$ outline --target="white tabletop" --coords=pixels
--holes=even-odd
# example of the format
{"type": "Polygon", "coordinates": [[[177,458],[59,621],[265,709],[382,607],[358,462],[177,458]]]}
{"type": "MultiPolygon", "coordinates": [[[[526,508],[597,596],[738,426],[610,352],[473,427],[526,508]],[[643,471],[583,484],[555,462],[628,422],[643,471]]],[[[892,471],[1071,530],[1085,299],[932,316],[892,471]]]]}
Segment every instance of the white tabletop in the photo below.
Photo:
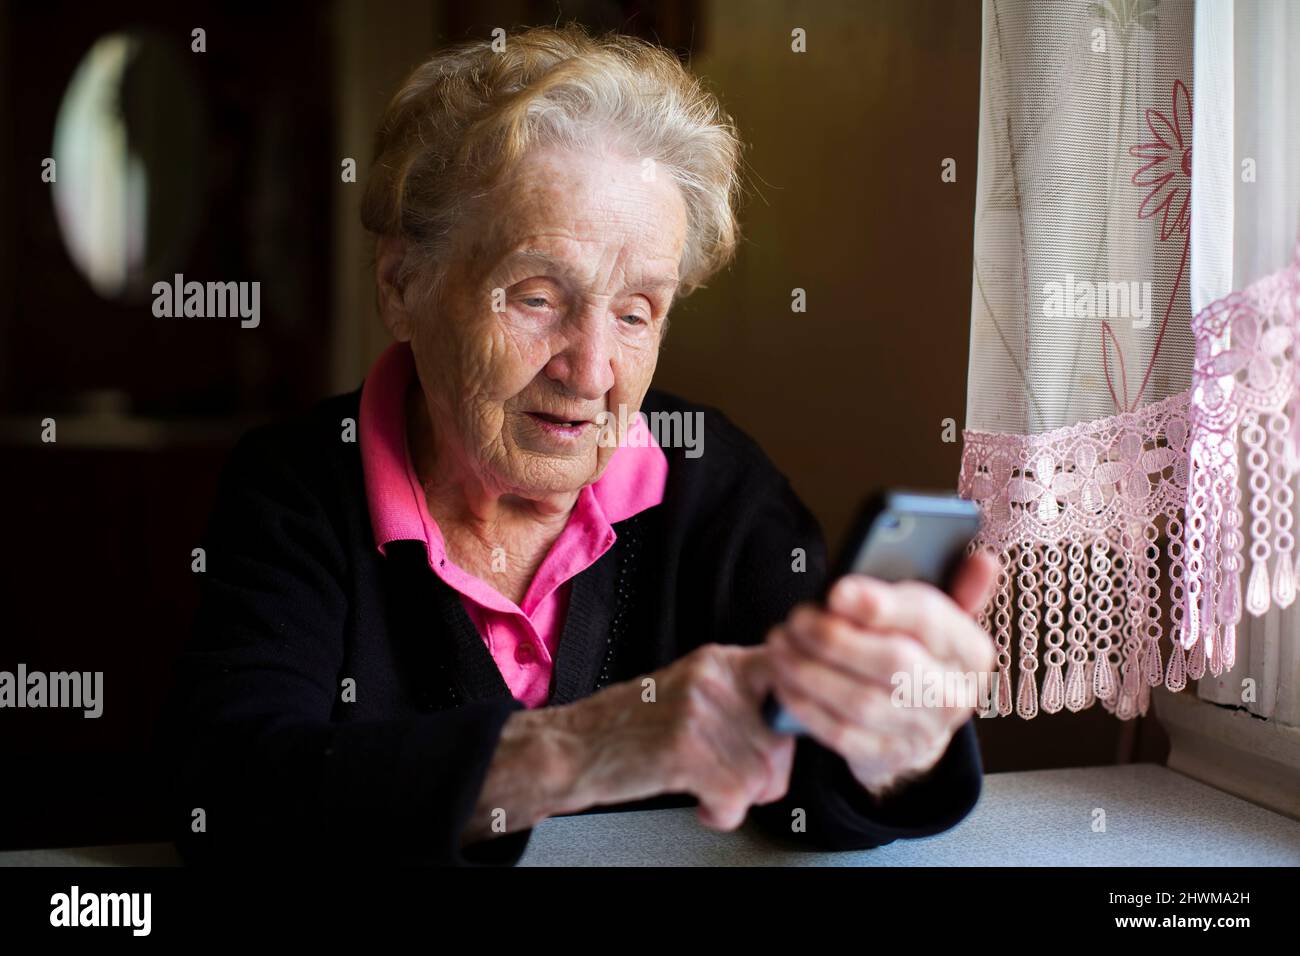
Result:
{"type": "MultiPolygon", "coordinates": [[[[545,820],[535,830],[520,866],[642,865],[919,866],[1025,865],[1030,866],[1300,866],[1300,823],[1153,764],[1132,765],[988,774],[979,806],[958,826],[934,837],[902,841],[867,851],[815,852],[773,838],[749,824],[734,833],[718,833],[699,825],[693,808],[576,815],[545,820]],[[1096,829],[1097,809],[1104,810],[1105,830],[1096,829]]],[[[44,865],[51,866],[171,865],[180,861],[170,843],[0,852],[0,866],[44,865]]]]}

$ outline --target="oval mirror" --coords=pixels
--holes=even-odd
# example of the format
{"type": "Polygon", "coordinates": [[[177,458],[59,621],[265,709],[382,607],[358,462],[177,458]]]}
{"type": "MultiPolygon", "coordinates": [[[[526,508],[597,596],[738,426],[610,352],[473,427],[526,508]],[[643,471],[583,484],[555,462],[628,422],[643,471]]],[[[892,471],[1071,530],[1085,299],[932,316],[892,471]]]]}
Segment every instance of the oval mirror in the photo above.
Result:
{"type": "Polygon", "coordinates": [[[97,293],[106,298],[138,302],[148,297],[154,280],[169,279],[172,268],[183,261],[192,241],[206,188],[206,134],[198,88],[188,66],[170,41],[157,36],[135,32],[108,34],[96,42],[81,61],[63,97],[55,123],[53,198],[60,231],[71,259],[97,293]]]}

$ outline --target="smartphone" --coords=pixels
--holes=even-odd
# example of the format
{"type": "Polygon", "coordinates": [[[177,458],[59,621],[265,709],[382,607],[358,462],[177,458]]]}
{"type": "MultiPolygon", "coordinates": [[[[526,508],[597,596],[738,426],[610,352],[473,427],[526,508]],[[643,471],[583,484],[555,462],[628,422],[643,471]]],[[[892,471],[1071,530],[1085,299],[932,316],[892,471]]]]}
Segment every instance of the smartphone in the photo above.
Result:
{"type": "MultiPolygon", "coordinates": [[[[872,495],[864,502],[836,559],[820,598],[824,605],[832,585],[845,574],[856,573],[891,582],[911,580],[928,582],[948,592],[954,575],[981,526],[978,505],[952,494],[902,490],[885,490],[872,495]]],[[[763,704],[763,718],[776,732],[800,734],[806,730],[770,693],[763,704]]]]}

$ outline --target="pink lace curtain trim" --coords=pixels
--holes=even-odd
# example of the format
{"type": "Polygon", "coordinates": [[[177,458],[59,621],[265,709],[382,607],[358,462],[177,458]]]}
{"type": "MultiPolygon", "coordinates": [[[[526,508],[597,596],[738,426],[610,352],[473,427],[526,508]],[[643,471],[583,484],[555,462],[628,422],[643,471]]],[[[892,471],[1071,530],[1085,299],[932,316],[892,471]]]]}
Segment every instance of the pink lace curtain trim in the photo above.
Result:
{"type": "Polygon", "coordinates": [[[1243,523],[1249,517],[1251,566],[1245,596],[1245,610],[1258,617],[1272,606],[1289,607],[1296,595],[1295,537],[1293,531],[1294,482],[1300,445],[1300,401],[1297,338],[1300,333],[1300,249],[1297,245],[1295,260],[1287,267],[1211,304],[1193,319],[1196,351],[1190,407],[1190,477],[1186,510],[1187,614],[1179,640],[1188,647],[1204,640],[1208,652],[1232,665],[1236,630],[1242,611],[1243,523]],[[1241,501],[1240,476],[1244,449],[1248,504],[1241,501]]]}
{"type": "MultiPolygon", "coordinates": [[[[977,544],[997,553],[1001,565],[994,597],[980,619],[997,644],[997,711],[1004,716],[1011,712],[1012,634],[1016,633],[1018,681],[1014,708],[1021,717],[1089,708],[1098,700],[1124,720],[1147,710],[1151,685],[1183,686],[1190,670],[1180,646],[1164,668],[1159,649],[1162,581],[1169,581],[1174,613],[1182,613],[1182,550],[1178,524],[1186,498],[1187,392],[1130,412],[1029,437],[966,430],[959,490],[982,506],[983,524],[977,544]],[[1160,570],[1160,522],[1165,523],[1167,573],[1160,570]],[[1039,691],[1040,654],[1046,671],[1039,691]]],[[[1205,664],[1193,648],[1190,675],[1197,677],[1205,664]]]]}
{"type": "Polygon", "coordinates": [[[962,495],[981,504],[984,525],[975,544],[995,551],[1001,563],[995,595],[980,617],[997,644],[997,713],[1012,713],[1012,639],[1015,635],[1017,674],[1013,708],[1022,718],[1090,707],[1097,701],[1122,720],[1147,713],[1153,685],[1179,691],[1208,668],[1216,675],[1233,665],[1240,615],[1245,517],[1238,489],[1242,445],[1248,476],[1252,566],[1243,607],[1254,615],[1294,601],[1296,574],[1292,484],[1300,457],[1300,399],[1297,394],[1300,323],[1300,266],[1294,264],[1212,304],[1195,317],[1196,355],[1192,388],[1133,411],[1036,435],[1015,435],[966,430],[959,486],[962,495]],[[1169,634],[1170,656],[1163,658],[1160,637],[1169,634]]]}

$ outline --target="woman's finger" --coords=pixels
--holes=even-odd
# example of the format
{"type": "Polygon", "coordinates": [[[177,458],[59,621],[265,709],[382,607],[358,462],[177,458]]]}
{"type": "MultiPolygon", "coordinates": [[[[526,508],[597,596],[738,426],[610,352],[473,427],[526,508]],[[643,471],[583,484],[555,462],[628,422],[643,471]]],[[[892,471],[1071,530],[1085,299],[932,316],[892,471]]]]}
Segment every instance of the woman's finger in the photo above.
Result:
{"type": "Polygon", "coordinates": [[[906,633],[921,643],[929,654],[938,660],[955,662],[962,669],[982,669],[992,642],[970,615],[951,598],[932,585],[916,581],[889,583],[859,575],[848,575],[836,584],[840,603],[830,609],[849,617],[865,630],[906,633]]]}
{"type": "Polygon", "coordinates": [[[915,745],[896,734],[867,730],[845,721],[814,698],[779,680],[773,687],[779,702],[805,727],[812,739],[838,754],[850,763],[858,765],[873,764],[885,768],[904,768],[912,760],[915,745]]]}
{"type": "Polygon", "coordinates": [[[810,614],[792,615],[786,626],[779,631],[785,639],[805,653],[854,677],[888,688],[895,673],[909,672],[932,665],[932,658],[914,637],[899,632],[889,633],[867,631],[838,615],[818,611],[810,614]]]}
{"type": "Polygon", "coordinates": [[[844,722],[878,733],[889,733],[908,739],[924,739],[946,729],[946,719],[926,711],[919,700],[910,699],[903,705],[898,705],[892,691],[875,682],[867,682],[825,664],[793,647],[784,639],[773,643],[774,682],[814,700],[844,722]]]}
{"type": "Polygon", "coordinates": [[[957,570],[953,580],[950,592],[955,603],[968,614],[974,615],[982,609],[992,595],[1000,566],[995,556],[989,550],[981,549],[966,559],[957,570]]]}

